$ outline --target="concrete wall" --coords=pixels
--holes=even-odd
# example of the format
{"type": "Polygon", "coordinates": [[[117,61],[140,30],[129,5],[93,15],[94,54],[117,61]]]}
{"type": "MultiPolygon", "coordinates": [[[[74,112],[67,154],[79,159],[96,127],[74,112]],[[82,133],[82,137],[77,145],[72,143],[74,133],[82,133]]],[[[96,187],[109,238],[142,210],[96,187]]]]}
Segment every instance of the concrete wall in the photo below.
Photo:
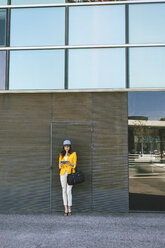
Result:
{"type": "Polygon", "coordinates": [[[78,158],[78,167],[84,172],[86,179],[85,183],[73,187],[73,209],[81,211],[112,211],[127,212],[129,207],[128,204],[128,172],[127,149],[127,93],[100,93],[86,92],[80,93],[77,92],[73,93],[54,93],[0,94],[0,196],[1,200],[0,209],[0,213],[48,213],[63,210],[58,164],[58,154],[62,147],[62,140],[66,138],[72,139],[73,149],[77,152],[78,158]],[[52,150],[52,158],[50,155],[52,150]]]}

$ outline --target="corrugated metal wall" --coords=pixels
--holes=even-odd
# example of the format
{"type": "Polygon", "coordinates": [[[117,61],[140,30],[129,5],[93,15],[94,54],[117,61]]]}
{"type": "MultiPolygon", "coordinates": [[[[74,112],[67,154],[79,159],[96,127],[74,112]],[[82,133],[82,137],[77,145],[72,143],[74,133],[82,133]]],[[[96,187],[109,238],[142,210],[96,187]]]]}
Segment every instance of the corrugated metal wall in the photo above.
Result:
{"type": "Polygon", "coordinates": [[[0,212],[29,213],[49,213],[50,209],[53,211],[63,210],[61,190],[58,165],[58,154],[61,149],[63,139],[68,138],[72,140],[73,148],[77,153],[78,157],[78,166],[85,174],[87,182],[73,187],[73,210],[90,211],[88,210],[109,211],[128,211],[128,175],[127,152],[127,93],[62,93],[40,94],[12,94],[0,95],[0,195],[1,199],[0,206],[0,212]],[[52,157],[49,155],[52,147],[52,157]],[[49,127],[52,125],[52,133],[49,127]],[[52,170],[50,168],[52,158],[52,170]],[[51,134],[52,136],[52,146],[51,143],[51,134]]]}
{"type": "Polygon", "coordinates": [[[128,210],[128,179],[127,142],[127,124],[128,120],[127,113],[127,94],[116,93],[114,94],[109,94],[105,93],[104,95],[100,94],[94,94],[92,98],[93,124],[94,128],[93,139],[93,194],[94,210],[126,211],[128,210]]]}
{"type": "Polygon", "coordinates": [[[17,95],[12,94],[8,95],[0,95],[0,213],[9,213],[7,212],[15,213],[48,212],[49,208],[49,152],[50,148],[49,133],[50,109],[50,95],[20,94],[17,95]]]}

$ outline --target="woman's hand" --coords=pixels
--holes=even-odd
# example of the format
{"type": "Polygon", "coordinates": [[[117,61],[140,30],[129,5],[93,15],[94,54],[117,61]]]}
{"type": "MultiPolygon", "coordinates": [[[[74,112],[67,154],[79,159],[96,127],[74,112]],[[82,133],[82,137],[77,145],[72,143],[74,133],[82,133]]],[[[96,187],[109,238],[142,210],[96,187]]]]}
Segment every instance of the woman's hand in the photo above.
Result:
{"type": "Polygon", "coordinates": [[[73,168],[74,165],[69,161],[67,161],[67,165],[72,166],[73,168]]]}
{"type": "Polygon", "coordinates": [[[62,168],[63,167],[63,163],[60,163],[60,167],[62,168]]]}

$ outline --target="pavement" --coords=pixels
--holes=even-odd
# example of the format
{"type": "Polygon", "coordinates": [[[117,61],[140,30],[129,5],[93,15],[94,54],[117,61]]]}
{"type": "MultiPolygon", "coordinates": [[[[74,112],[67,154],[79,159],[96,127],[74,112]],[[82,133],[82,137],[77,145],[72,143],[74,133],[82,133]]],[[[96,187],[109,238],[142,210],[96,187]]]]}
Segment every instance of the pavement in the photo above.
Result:
{"type": "Polygon", "coordinates": [[[165,212],[161,213],[87,213],[76,213],[71,216],[64,217],[62,212],[50,215],[0,215],[0,248],[76,248],[165,248],[165,212]]]}

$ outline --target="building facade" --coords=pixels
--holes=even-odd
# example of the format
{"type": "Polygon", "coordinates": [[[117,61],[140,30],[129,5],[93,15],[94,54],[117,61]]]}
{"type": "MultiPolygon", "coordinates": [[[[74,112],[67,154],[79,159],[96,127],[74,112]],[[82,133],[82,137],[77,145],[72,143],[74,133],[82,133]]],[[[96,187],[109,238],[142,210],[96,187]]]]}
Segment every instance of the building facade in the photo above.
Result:
{"type": "Polygon", "coordinates": [[[0,124],[0,160],[1,180],[0,195],[1,199],[0,212],[28,213],[39,212],[45,213],[58,211],[62,209],[61,189],[59,180],[58,161],[58,156],[63,139],[67,138],[72,140],[74,150],[78,152],[78,167],[85,172],[86,183],[74,188],[74,196],[73,209],[80,211],[112,211],[123,212],[148,210],[165,211],[165,199],[165,107],[165,35],[164,31],[165,19],[165,1],[81,1],[49,0],[0,0],[0,111],[1,115],[0,124]]]}

